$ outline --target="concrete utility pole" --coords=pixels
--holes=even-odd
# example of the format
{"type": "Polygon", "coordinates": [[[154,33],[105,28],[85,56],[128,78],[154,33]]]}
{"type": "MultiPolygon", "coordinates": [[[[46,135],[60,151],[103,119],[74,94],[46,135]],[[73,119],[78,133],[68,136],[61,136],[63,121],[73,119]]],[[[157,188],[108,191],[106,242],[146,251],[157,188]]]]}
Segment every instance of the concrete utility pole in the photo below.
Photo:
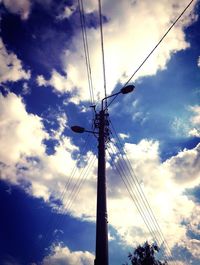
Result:
{"type": "Polygon", "coordinates": [[[96,125],[99,127],[98,150],[98,165],[97,188],[97,200],[96,223],[96,254],[95,265],[103,264],[108,265],[108,241],[107,212],[106,189],[106,183],[105,160],[105,143],[108,139],[109,135],[108,121],[107,119],[108,115],[105,110],[102,109],[96,117],[97,121],[96,125]]]}
{"type": "Polygon", "coordinates": [[[98,136],[98,165],[97,188],[97,200],[96,221],[96,250],[95,265],[109,265],[108,250],[108,231],[107,210],[106,187],[106,171],[105,166],[106,162],[105,155],[106,144],[109,140],[109,134],[108,107],[119,94],[125,94],[129,93],[133,91],[134,87],[133,85],[128,85],[120,90],[120,92],[111,95],[102,99],[101,109],[98,114],[95,112],[94,128],[98,130],[90,131],[86,130],[82,127],[76,126],[72,126],[71,128],[74,132],[79,133],[87,132],[99,135],[98,136]],[[108,105],[107,103],[107,99],[112,98],[110,97],[114,97],[108,105]],[[104,100],[106,104],[104,105],[104,100]]]}

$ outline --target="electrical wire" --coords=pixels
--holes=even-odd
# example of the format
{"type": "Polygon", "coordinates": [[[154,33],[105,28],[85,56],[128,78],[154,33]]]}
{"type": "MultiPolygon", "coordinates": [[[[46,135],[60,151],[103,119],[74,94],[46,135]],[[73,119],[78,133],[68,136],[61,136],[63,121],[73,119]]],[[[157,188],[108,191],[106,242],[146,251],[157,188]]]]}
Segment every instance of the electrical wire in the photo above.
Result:
{"type": "MultiPolygon", "coordinates": [[[[60,195],[61,196],[58,196],[57,200],[61,202],[64,201],[65,198],[68,190],[69,190],[71,183],[73,180],[75,173],[76,175],[77,169],[77,163],[76,163],[73,168],[69,177],[65,184],[63,189],[60,195]]],[[[83,147],[83,153],[87,152],[86,151],[86,150],[90,149],[90,143],[91,139],[88,134],[83,147]]],[[[62,202],[59,207],[57,209],[58,213],[60,211],[62,207],[62,202]]],[[[49,224],[51,221],[52,220],[49,220],[49,224]]],[[[50,224],[46,225],[49,226],[49,225],[50,224]]]]}
{"type": "Polygon", "coordinates": [[[150,52],[147,56],[138,67],[131,76],[126,82],[123,86],[124,87],[128,84],[135,75],[145,63],[157,48],[161,43],[170,31],[175,25],[186,11],[190,6],[194,0],[191,0],[189,3],[184,9],[181,13],[172,24],[167,30],[160,40],[159,41],[150,52]]]}
{"type": "Polygon", "coordinates": [[[148,220],[140,204],[139,203],[138,199],[133,191],[131,187],[131,184],[126,176],[126,173],[124,168],[122,164],[118,161],[118,166],[115,162],[115,161],[112,156],[116,156],[116,154],[111,145],[108,145],[112,152],[112,155],[109,151],[109,149],[107,149],[107,151],[113,163],[113,165],[121,178],[129,194],[137,209],[142,218],[150,233],[153,239],[158,243],[159,241],[156,235],[155,235],[153,230],[149,224],[148,220]]]}
{"type": "Polygon", "coordinates": [[[79,178],[74,186],[72,191],[71,194],[72,194],[71,198],[67,204],[66,202],[64,209],[68,211],[69,212],[71,210],[73,203],[78,195],[80,191],[81,188],[86,180],[88,175],[89,175],[90,170],[93,168],[94,164],[97,159],[97,157],[93,154],[91,154],[90,162],[89,162],[88,166],[85,171],[82,177],[79,177],[79,178]]]}
{"type": "MultiPolygon", "coordinates": [[[[77,163],[72,170],[72,173],[71,173],[69,178],[65,185],[63,192],[62,192],[60,197],[59,199],[60,201],[64,201],[66,194],[67,190],[68,191],[74,176],[76,174],[77,170],[77,163]]],[[[91,139],[89,135],[88,133],[86,140],[85,139],[85,144],[83,148],[83,153],[87,152],[86,151],[86,150],[90,150],[91,146],[90,147],[91,141],[90,143],[91,139]]],[[[62,208],[62,205],[61,206],[62,208]]]]}
{"type": "MultiPolygon", "coordinates": [[[[162,232],[160,227],[157,221],[150,205],[145,195],[143,190],[140,185],[139,181],[135,173],[127,156],[125,151],[123,150],[123,146],[119,138],[111,121],[110,122],[110,123],[117,139],[120,145],[120,147],[116,142],[116,147],[122,158],[125,162],[127,162],[126,166],[127,166],[129,173],[129,174],[134,176],[133,181],[134,185],[137,187],[137,191],[142,194],[142,200],[146,208],[149,208],[150,211],[149,211],[151,218],[156,225],[156,228],[162,232]],[[125,155],[125,160],[124,158],[125,155]]],[[[161,234],[163,239],[161,240],[165,239],[164,238],[163,234],[161,234]]],[[[113,133],[111,131],[111,133],[113,136],[114,137],[113,133]]]]}
{"type": "Polygon", "coordinates": [[[92,153],[91,152],[87,166],[87,167],[82,169],[79,176],[71,188],[71,190],[69,193],[69,195],[66,201],[63,205],[63,209],[61,218],[60,219],[58,223],[57,221],[57,226],[62,226],[65,216],[66,213],[70,214],[71,209],[74,202],[80,192],[81,188],[85,182],[88,176],[90,171],[94,165],[94,163],[96,160],[96,156],[92,153]]]}
{"type": "MultiPolygon", "coordinates": [[[[106,77],[105,62],[104,45],[103,31],[102,14],[101,0],[98,0],[99,8],[99,15],[100,29],[101,45],[102,60],[103,72],[104,88],[104,94],[105,98],[107,97],[107,93],[106,89],[107,91],[106,84],[106,77]]],[[[105,101],[106,109],[107,107],[107,98],[105,101]]]]}
{"type": "MultiPolygon", "coordinates": [[[[152,237],[152,238],[156,243],[159,246],[163,245],[164,240],[161,237],[159,232],[155,226],[154,222],[151,220],[148,208],[147,208],[142,199],[140,194],[138,194],[137,189],[135,185],[133,185],[132,181],[127,175],[127,170],[125,162],[119,155],[116,155],[116,153],[111,146],[112,151],[114,156],[118,158],[118,164],[114,163],[114,165],[120,176],[132,200],[136,207],[144,222],[152,237]]],[[[166,254],[169,260],[172,260],[171,254],[167,253],[166,254]]]]}
{"type": "Polygon", "coordinates": [[[81,28],[83,44],[84,52],[85,56],[85,60],[87,73],[88,84],[89,90],[90,95],[91,105],[94,105],[95,100],[94,99],[94,88],[93,86],[92,75],[90,61],[90,57],[88,43],[86,27],[86,23],[84,9],[83,2],[82,0],[78,0],[79,12],[80,16],[81,28]]]}
{"type": "Polygon", "coordinates": [[[82,186],[86,179],[89,174],[88,173],[94,164],[96,157],[92,152],[88,160],[88,163],[86,167],[82,169],[79,176],[73,184],[69,193],[69,195],[66,201],[62,206],[63,209],[59,211],[60,215],[55,219],[53,224],[48,230],[48,232],[43,239],[43,245],[47,245],[50,243],[52,234],[52,230],[53,232],[55,231],[57,227],[61,227],[65,217],[66,212],[67,213],[69,214],[73,203],[78,195],[82,186]]]}
{"type": "MultiPolygon", "coordinates": [[[[136,207],[144,222],[152,237],[152,238],[156,243],[159,246],[163,245],[163,240],[160,236],[159,231],[156,229],[154,224],[153,224],[151,219],[150,219],[148,210],[141,200],[141,196],[139,199],[138,196],[140,195],[136,194],[135,188],[134,190],[131,182],[126,175],[125,171],[125,167],[118,159],[119,170],[115,162],[115,164],[114,165],[120,176],[132,200],[136,207]]],[[[167,249],[166,253],[167,259],[172,261],[173,262],[172,256],[167,249]]],[[[113,154],[117,155],[116,154],[113,150],[113,154]]]]}
{"type": "MultiPolygon", "coordinates": [[[[117,134],[112,122],[110,120],[110,123],[114,132],[115,136],[117,139],[119,143],[119,145],[116,144],[119,151],[121,148],[121,152],[122,158],[124,155],[127,162],[129,170],[130,173],[133,174],[134,178],[133,179],[135,185],[137,185],[139,193],[140,192],[141,192],[145,205],[150,209],[150,213],[152,218],[154,219],[155,218],[155,214],[154,214],[152,209],[144,193],[143,189],[142,189],[138,179],[132,166],[131,165],[130,161],[127,156],[122,144],[117,134]]],[[[159,225],[156,219],[154,220],[159,231],[160,230],[161,230],[159,225]]],[[[114,138],[114,136],[111,131],[111,135],[112,134],[114,138]]]]}
{"type": "MultiPolygon", "coordinates": [[[[77,163],[76,163],[71,172],[70,176],[66,182],[60,196],[58,196],[57,200],[61,202],[59,206],[56,208],[56,212],[61,213],[62,211],[63,205],[62,203],[65,199],[68,191],[69,191],[71,184],[78,169],[77,168],[77,163]]],[[[56,227],[58,223],[58,219],[62,217],[56,216],[58,217],[53,220],[53,216],[50,216],[52,217],[48,219],[48,222],[46,226],[47,227],[46,232],[43,236],[43,240],[44,244],[49,242],[50,240],[50,232],[56,227]]],[[[83,153],[87,152],[85,151],[91,148],[90,147],[91,136],[90,138],[88,133],[83,149],[83,153]]],[[[81,173],[80,173],[81,175],[84,169],[84,168],[83,168],[81,173]]],[[[89,162],[88,163],[89,165],[89,162]]]]}
{"type": "MultiPolygon", "coordinates": [[[[132,176],[132,178],[133,182],[137,189],[137,190],[141,195],[142,201],[147,209],[149,209],[148,212],[151,220],[155,226],[158,231],[159,231],[159,235],[161,239],[165,245],[165,246],[167,250],[170,254],[171,257],[172,255],[170,249],[167,242],[166,241],[163,234],[158,222],[157,221],[156,217],[155,219],[155,214],[154,214],[152,209],[146,197],[142,188],[141,187],[137,177],[126,154],[124,150],[120,140],[116,133],[115,131],[115,133],[121,146],[122,151],[121,154],[122,157],[126,163],[127,160],[127,164],[130,176],[132,176]],[[125,154],[126,161],[123,157],[125,154]]],[[[120,148],[117,144],[118,148],[119,151],[120,149],[120,148]]]]}
{"type": "MultiPolygon", "coordinates": [[[[117,137],[116,131],[114,131],[116,135],[121,146],[121,149],[119,146],[118,149],[120,154],[121,152],[121,158],[126,164],[126,166],[132,179],[133,183],[136,188],[139,195],[141,196],[142,202],[147,210],[148,210],[149,217],[154,226],[155,226],[156,230],[158,230],[160,239],[162,240],[165,245],[166,250],[169,252],[171,257],[172,255],[170,249],[165,239],[161,229],[159,225],[151,207],[144,193],[143,189],[142,189],[134,171],[128,158],[126,155],[126,154],[122,148],[123,148],[123,147],[118,136],[117,137]],[[125,160],[123,156],[124,156],[125,154],[126,160],[125,160]],[[122,149],[122,152],[121,150],[122,149]]],[[[114,130],[115,130],[112,124],[111,122],[111,124],[114,130]]]]}

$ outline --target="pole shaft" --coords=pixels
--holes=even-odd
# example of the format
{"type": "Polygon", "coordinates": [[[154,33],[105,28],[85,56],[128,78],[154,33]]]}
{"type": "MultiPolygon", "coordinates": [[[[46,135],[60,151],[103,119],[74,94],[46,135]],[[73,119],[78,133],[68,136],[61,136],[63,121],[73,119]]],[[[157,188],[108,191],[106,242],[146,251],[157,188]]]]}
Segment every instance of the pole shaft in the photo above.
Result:
{"type": "Polygon", "coordinates": [[[108,265],[108,235],[107,218],[107,214],[106,191],[106,185],[105,162],[105,135],[106,119],[106,115],[104,110],[101,110],[99,114],[99,127],[98,150],[98,168],[97,191],[97,209],[96,232],[96,256],[95,265],[108,265]]]}

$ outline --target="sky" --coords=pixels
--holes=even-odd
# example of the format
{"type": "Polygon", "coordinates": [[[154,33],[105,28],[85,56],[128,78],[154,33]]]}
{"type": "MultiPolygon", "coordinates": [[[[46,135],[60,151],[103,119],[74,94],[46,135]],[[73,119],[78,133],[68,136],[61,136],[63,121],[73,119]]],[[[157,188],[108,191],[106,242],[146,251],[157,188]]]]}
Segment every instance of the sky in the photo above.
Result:
{"type": "MultiPolygon", "coordinates": [[[[97,165],[97,139],[91,134],[75,134],[69,128],[73,125],[79,125],[91,131],[94,112],[90,105],[95,104],[98,112],[104,92],[98,1],[88,0],[83,1],[94,101],[90,97],[78,1],[34,0],[0,0],[0,202],[0,265],[56,264],[61,265],[94,265],[95,249],[95,232],[97,165]]],[[[137,207],[141,202],[136,187],[143,191],[158,223],[163,236],[158,240],[161,245],[160,259],[167,259],[169,255],[163,244],[163,237],[177,265],[200,264],[200,102],[200,33],[199,2],[194,0],[188,9],[151,56],[130,81],[136,88],[131,94],[119,95],[109,108],[110,130],[110,141],[107,145],[107,160],[106,165],[107,179],[109,242],[109,265],[126,263],[129,251],[148,240],[152,243],[160,230],[153,226],[153,237],[149,231],[137,207]],[[133,188],[134,197],[130,196],[123,181],[133,188]],[[134,186],[135,179],[138,186],[134,186]]],[[[189,0],[157,0],[150,2],[146,0],[102,0],[102,14],[106,85],[107,95],[117,92],[121,89],[171,25],[188,4],[189,0]]],[[[145,209],[144,214],[149,218],[148,213],[145,209]]]]}

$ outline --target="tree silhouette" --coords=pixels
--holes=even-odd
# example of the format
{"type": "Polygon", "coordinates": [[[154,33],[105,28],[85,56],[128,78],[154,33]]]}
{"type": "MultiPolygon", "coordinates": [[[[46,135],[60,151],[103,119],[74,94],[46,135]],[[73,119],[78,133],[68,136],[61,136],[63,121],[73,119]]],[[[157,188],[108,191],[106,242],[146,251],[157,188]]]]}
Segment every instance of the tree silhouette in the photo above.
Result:
{"type": "MultiPolygon", "coordinates": [[[[167,263],[166,261],[162,262],[157,259],[156,259],[155,255],[159,252],[159,247],[155,244],[149,244],[148,242],[144,242],[146,243],[143,246],[139,245],[134,251],[133,253],[129,253],[128,257],[131,263],[131,265],[167,265],[167,263]]],[[[130,263],[125,263],[127,264],[123,264],[123,265],[127,265],[130,263]]]]}

